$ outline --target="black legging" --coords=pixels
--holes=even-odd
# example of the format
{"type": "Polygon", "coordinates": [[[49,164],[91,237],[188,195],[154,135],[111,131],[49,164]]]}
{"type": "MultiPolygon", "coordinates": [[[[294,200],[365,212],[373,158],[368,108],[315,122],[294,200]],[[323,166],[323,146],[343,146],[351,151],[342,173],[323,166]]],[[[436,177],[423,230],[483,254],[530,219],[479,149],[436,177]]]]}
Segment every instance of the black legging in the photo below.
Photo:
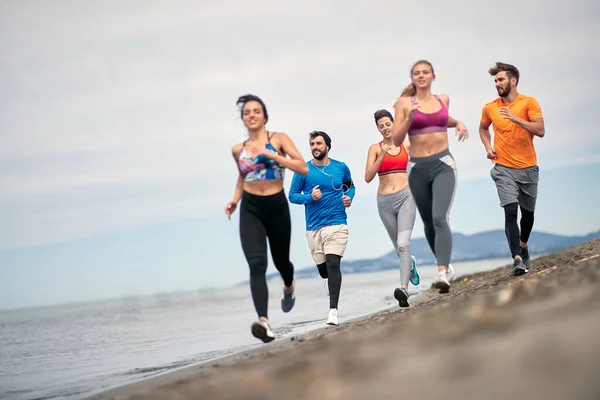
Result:
{"type": "Polygon", "coordinates": [[[517,225],[518,213],[518,203],[511,203],[504,206],[505,216],[505,231],[512,257],[521,256],[521,252],[520,241],[527,243],[533,227],[534,219],[534,213],[521,207],[521,218],[520,222],[521,232],[519,232],[519,226],[517,225]]]}
{"type": "Polygon", "coordinates": [[[337,310],[338,305],[342,279],[340,266],[341,262],[341,256],[334,254],[326,254],[326,262],[317,265],[318,270],[321,277],[328,280],[328,285],[330,300],[330,308],[336,308],[337,310]]]}
{"type": "Polygon", "coordinates": [[[268,289],[266,279],[266,272],[268,263],[267,254],[267,244],[266,239],[268,238],[272,257],[275,265],[283,279],[285,286],[290,287],[293,282],[294,268],[289,259],[291,234],[291,222],[288,203],[283,190],[277,194],[268,196],[259,196],[244,192],[241,199],[240,216],[240,235],[242,247],[250,269],[250,286],[255,308],[259,317],[268,317],[268,289]]]}

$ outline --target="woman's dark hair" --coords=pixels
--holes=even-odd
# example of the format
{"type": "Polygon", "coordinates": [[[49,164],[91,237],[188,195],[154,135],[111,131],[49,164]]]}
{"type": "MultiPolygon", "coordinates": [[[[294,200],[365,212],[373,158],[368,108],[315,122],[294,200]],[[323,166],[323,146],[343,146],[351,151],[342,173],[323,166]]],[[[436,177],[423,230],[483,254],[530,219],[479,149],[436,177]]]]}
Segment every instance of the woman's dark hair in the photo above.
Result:
{"type": "Polygon", "coordinates": [[[378,122],[381,118],[388,117],[393,123],[394,119],[391,113],[388,111],[384,109],[380,109],[382,110],[377,110],[374,114],[374,118],[377,125],[378,123],[378,122]]]}
{"type": "Polygon", "coordinates": [[[262,107],[265,118],[265,123],[268,122],[268,113],[265,105],[263,101],[257,96],[251,94],[247,94],[239,97],[236,103],[240,110],[240,116],[243,117],[243,108],[246,103],[250,101],[255,101],[259,103],[262,107]]]}

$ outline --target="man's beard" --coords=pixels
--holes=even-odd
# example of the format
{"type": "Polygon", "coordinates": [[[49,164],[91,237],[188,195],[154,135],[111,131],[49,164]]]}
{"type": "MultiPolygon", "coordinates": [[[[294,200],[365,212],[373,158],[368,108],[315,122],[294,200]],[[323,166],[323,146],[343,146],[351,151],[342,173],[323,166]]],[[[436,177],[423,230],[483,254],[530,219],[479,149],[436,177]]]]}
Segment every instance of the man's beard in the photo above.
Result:
{"type": "Polygon", "coordinates": [[[326,152],[316,151],[317,155],[316,156],[314,151],[313,153],[313,157],[317,160],[321,161],[322,160],[326,157],[326,152]]]}
{"type": "Polygon", "coordinates": [[[504,98],[508,96],[510,94],[511,90],[510,86],[505,88],[499,88],[497,91],[499,96],[504,98]]]}

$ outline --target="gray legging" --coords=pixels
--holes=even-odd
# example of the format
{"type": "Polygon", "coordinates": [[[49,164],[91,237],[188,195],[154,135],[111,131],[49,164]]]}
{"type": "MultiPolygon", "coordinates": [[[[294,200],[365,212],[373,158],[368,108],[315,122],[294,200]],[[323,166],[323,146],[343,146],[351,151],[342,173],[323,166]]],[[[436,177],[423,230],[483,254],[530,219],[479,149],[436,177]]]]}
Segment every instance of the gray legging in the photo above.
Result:
{"type": "Polygon", "coordinates": [[[411,260],[410,243],[410,239],[415,220],[416,212],[416,206],[408,186],[397,192],[389,194],[383,194],[377,193],[377,205],[379,214],[382,222],[385,227],[399,257],[400,267],[400,274],[401,284],[408,285],[412,266],[411,260]]]}
{"type": "Polygon", "coordinates": [[[454,159],[448,149],[440,153],[425,157],[410,157],[409,186],[424,225],[425,235],[432,251],[437,260],[439,266],[448,266],[451,258],[452,242],[452,236],[448,221],[455,190],[457,177],[454,159]]]}

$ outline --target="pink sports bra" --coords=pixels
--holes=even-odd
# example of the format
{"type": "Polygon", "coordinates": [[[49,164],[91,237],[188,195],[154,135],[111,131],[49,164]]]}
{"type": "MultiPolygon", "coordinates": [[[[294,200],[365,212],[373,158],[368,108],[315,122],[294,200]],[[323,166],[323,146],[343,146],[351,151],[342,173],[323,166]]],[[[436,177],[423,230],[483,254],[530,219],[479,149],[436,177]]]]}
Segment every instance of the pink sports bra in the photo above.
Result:
{"type": "MultiPolygon", "coordinates": [[[[447,127],[449,114],[447,108],[442,100],[436,95],[434,95],[443,108],[432,114],[424,113],[417,109],[414,114],[408,130],[408,136],[438,132],[447,132],[447,127]]],[[[414,96],[410,98],[414,104],[415,98],[414,96]]]]}

